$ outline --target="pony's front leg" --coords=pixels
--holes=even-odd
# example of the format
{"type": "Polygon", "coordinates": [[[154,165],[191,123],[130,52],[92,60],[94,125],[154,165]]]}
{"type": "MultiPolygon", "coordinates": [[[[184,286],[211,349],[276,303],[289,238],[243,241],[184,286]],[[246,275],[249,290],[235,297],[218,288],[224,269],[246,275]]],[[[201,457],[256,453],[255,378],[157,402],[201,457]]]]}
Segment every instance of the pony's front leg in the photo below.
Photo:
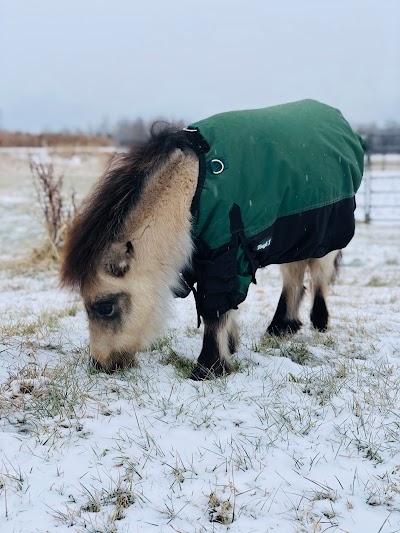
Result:
{"type": "Polygon", "coordinates": [[[218,318],[204,319],[204,327],[203,346],[196,365],[192,373],[191,378],[195,380],[202,380],[212,378],[227,373],[231,372],[233,367],[232,362],[231,355],[236,349],[238,341],[238,331],[237,326],[233,318],[233,312],[229,311],[218,318]]]}

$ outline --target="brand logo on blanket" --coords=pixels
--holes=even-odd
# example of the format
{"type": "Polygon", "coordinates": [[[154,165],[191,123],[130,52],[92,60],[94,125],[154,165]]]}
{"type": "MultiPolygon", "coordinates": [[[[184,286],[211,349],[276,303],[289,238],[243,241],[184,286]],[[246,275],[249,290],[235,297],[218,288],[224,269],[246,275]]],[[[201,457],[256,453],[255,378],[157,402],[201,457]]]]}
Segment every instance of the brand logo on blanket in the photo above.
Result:
{"type": "Polygon", "coordinates": [[[272,239],[270,237],[269,239],[259,244],[256,249],[258,251],[263,250],[269,246],[270,246],[271,242],[272,239]]]}

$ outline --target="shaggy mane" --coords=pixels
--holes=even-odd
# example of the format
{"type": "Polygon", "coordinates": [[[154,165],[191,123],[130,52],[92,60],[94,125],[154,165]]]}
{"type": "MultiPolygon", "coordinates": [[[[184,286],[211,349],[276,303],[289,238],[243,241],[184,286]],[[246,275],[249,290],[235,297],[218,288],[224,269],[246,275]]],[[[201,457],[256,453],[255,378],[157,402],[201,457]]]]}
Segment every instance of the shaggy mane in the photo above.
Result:
{"type": "Polygon", "coordinates": [[[153,123],[149,140],[141,146],[132,149],[127,153],[114,156],[108,168],[85,201],[68,234],[64,250],[64,254],[60,277],[62,285],[75,289],[81,289],[85,282],[94,275],[99,258],[110,245],[117,240],[127,216],[140,200],[147,178],[164,164],[176,149],[189,150],[198,153],[199,149],[192,141],[190,133],[175,126],[165,125],[161,129],[153,123]]]}

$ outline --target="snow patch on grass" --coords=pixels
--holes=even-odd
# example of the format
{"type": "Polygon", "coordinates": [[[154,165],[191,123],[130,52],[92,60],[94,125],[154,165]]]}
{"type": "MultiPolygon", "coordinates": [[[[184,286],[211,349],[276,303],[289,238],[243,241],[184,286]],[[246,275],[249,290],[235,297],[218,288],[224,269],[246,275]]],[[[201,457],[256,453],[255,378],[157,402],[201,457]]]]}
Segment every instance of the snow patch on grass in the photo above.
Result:
{"type": "MultiPolygon", "coordinates": [[[[137,368],[104,376],[89,365],[87,322],[82,304],[76,296],[60,291],[55,273],[14,270],[9,264],[0,274],[0,532],[162,532],[307,532],[340,531],[384,533],[400,530],[400,264],[399,227],[358,224],[354,239],[345,251],[342,272],[329,294],[330,328],[325,335],[310,328],[307,301],[302,311],[303,329],[293,337],[278,339],[264,335],[275,309],[281,288],[278,267],[271,267],[258,272],[258,285],[252,286],[247,300],[241,306],[241,345],[235,357],[235,373],[209,382],[193,382],[188,378],[201,348],[202,332],[196,329],[196,315],[193,300],[175,301],[167,336],[157,341],[149,352],[141,354],[137,368]]],[[[7,239],[0,260],[12,255],[7,239]]],[[[15,211],[12,202],[4,206],[4,217],[15,211]]]]}

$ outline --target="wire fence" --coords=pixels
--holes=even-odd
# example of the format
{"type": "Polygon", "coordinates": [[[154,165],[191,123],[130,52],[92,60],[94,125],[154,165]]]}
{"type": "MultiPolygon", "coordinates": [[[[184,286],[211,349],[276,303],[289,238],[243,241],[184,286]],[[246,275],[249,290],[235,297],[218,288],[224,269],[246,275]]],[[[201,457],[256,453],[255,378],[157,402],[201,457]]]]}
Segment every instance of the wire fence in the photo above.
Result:
{"type": "Polygon", "coordinates": [[[362,220],[367,223],[372,221],[377,222],[400,222],[400,156],[396,154],[378,155],[367,155],[365,167],[364,177],[356,198],[357,204],[357,209],[356,213],[357,219],[362,220]]]}

